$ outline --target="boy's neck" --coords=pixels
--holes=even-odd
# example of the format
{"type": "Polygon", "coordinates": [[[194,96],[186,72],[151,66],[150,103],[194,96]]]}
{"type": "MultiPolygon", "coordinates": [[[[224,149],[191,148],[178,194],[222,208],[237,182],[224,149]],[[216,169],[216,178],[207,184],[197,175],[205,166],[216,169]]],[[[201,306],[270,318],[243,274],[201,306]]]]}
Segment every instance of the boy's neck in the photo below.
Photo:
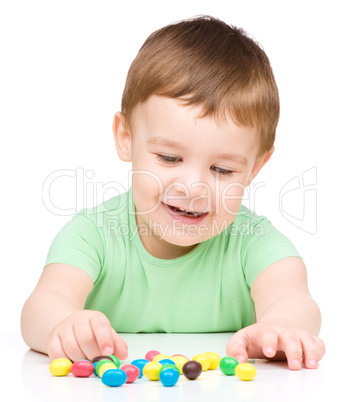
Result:
{"type": "Polygon", "coordinates": [[[141,236],[140,234],[140,238],[144,247],[153,257],[161,259],[172,259],[180,257],[188,253],[195,248],[198,244],[193,245],[189,246],[179,246],[171,244],[162,239],[162,240],[158,238],[154,235],[148,236],[141,236]]]}

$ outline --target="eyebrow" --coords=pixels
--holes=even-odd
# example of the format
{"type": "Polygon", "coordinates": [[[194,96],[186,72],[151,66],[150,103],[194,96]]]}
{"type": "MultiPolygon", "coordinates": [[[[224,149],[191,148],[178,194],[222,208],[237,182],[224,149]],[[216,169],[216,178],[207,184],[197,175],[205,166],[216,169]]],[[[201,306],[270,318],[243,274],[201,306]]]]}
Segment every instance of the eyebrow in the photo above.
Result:
{"type": "MultiPolygon", "coordinates": [[[[152,136],[147,139],[147,143],[152,144],[156,144],[168,146],[172,147],[176,147],[181,149],[183,148],[183,144],[177,142],[163,137],[156,136],[154,137],[152,136]]],[[[224,159],[233,160],[245,165],[249,164],[248,163],[247,158],[244,156],[240,154],[232,153],[221,153],[216,155],[218,156],[216,157],[224,159]]]]}

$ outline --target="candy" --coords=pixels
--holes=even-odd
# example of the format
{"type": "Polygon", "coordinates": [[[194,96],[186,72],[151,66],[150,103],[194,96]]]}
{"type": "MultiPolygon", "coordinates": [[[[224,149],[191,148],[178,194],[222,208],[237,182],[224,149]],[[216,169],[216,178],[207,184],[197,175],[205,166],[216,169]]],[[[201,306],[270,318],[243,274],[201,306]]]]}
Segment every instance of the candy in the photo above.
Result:
{"type": "Polygon", "coordinates": [[[163,359],[158,362],[162,365],[168,364],[172,364],[175,365],[175,362],[171,359],[163,359]]]}
{"type": "Polygon", "coordinates": [[[235,369],[238,364],[238,361],[235,359],[231,357],[223,357],[220,362],[220,370],[226,375],[234,375],[235,373],[235,369]]]}
{"type": "Polygon", "coordinates": [[[117,368],[120,368],[121,367],[121,363],[119,359],[116,356],[112,355],[108,355],[108,357],[110,357],[113,361],[117,368]]]}
{"type": "Polygon", "coordinates": [[[130,364],[126,364],[128,365],[124,365],[120,368],[127,374],[127,378],[126,383],[131,383],[135,381],[139,378],[140,374],[140,371],[138,367],[134,365],[130,364]]]}
{"type": "Polygon", "coordinates": [[[114,363],[108,362],[110,363],[106,363],[100,366],[100,368],[97,367],[101,364],[99,362],[97,366],[96,369],[99,377],[102,377],[105,372],[110,369],[117,369],[116,365],[114,363]]]}
{"type": "Polygon", "coordinates": [[[161,372],[167,369],[172,369],[177,370],[180,375],[180,371],[175,364],[166,364],[162,366],[159,372],[160,375],[161,373],[161,372]]]}
{"type": "Polygon", "coordinates": [[[102,365],[110,363],[114,364],[112,360],[110,360],[104,359],[106,360],[101,360],[94,363],[93,362],[95,369],[95,371],[94,371],[97,376],[99,376],[99,371],[102,366],[102,365]]]}
{"type": "Polygon", "coordinates": [[[171,368],[167,368],[161,372],[160,373],[159,377],[162,384],[166,387],[170,387],[174,386],[177,382],[180,376],[179,371],[176,367],[176,369],[171,368]]]}
{"type": "Polygon", "coordinates": [[[154,357],[158,355],[159,354],[161,353],[155,350],[150,350],[152,351],[147,352],[145,356],[145,359],[149,360],[147,361],[152,361],[154,357]]]}
{"type": "Polygon", "coordinates": [[[220,357],[216,352],[208,352],[194,356],[190,362],[185,355],[176,354],[171,357],[154,350],[145,353],[148,359],[139,359],[133,360],[131,364],[126,364],[120,370],[121,362],[115,355],[103,355],[95,357],[92,361],[86,360],[79,360],[73,363],[68,359],[57,359],[50,363],[49,371],[55,376],[64,376],[68,375],[70,371],[76,377],[89,377],[94,373],[100,377],[105,385],[112,387],[122,386],[125,382],[132,383],[143,376],[152,381],[160,380],[164,387],[172,387],[178,382],[179,376],[183,373],[186,378],[190,380],[196,380],[204,370],[213,370],[219,367],[224,374],[230,376],[235,374],[240,379],[244,381],[252,381],[256,375],[256,370],[254,366],[248,363],[243,363],[239,364],[237,360],[231,357],[220,357]]]}
{"type": "Polygon", "coordinates": [[[121,369],[110,369],[104,372],[104,373],[101,379],[104,384],[111,387],[117,387],[123,385],[127,380],[127,376],[126,372],[121,369]]]}
{"type": "Polygon", "coordinates": [[[188,360],[186,361],[189,361],[189,358],[188,357],[181,354],[176,354],[172,355],[171,359],[176,356],[180,356],[188,360]]]}
{"type": "Polygon", "coordinates": [[[146,359],[136,359],[131,362],[131,364],[137,366],[139,368],[140,372],[140,379],[143,375],[143,369],[146,364],[150,362],[146,359]]]}
{"type": "Polygon", "coordinates": [[[182,355],[173,355],[171,358],[171,359],[175,364],[179,370],[180,372],[181,375],[182,373],[182,369],[184,364],[190,360],[186,357],[182,355]]]}
{"type": "Polygon", "coordinates": [[[190,380],[194,380],[199,377],[199,376],[202,372],[202,364],[197,361],[188,361],[188,362],[184,364],[182,368],[183,374],[184,376],[190,380]]]}
{"type": "Polygon", "coordinates": [[[75,362],[74,362],[71,368],[71,372],[74,376],[79,377],[88,377],[94,373],[94,364],[87,360],[80,360],[75,362]]]}
{"type": "Polygon", "coordinates": [[[96,369],[98,362],[94,362],[96,363],[92,363],[94,367],[94,373],[97,377],[98,375],[96,371],[96,369]]]}
{"type": "Polygon", "coordinates": [[[49,370],[52,375],[57,376],[65,376],[69,374],[71,370],[72,364],[72,363],[69,359],[61,358],[60,359],[56,359],[52,361],[49,367],[49,370]]]}
{"type": "Polygon", "coordinates": [[[203,371],[207,371],[210,365],[210,360],[203,354],[198,354],[192,358],[192,361],[197,361],[202,364],[202,369],[203,371]]]}
{"type": "Polygon", "coordinates": [[[248,363],[240,363],[242,364],[238,364],[235,368],[235,373],[238,378],[244,381],[252,381],[256,374],[256,370],[254,366],[248,363]]]}
{"type": "Polygon", "coordinates": [[[160,354],[156,355],[153,359],[152,362],[159,362],[160,360],[167,359],[171,359],[169,358],[171,357],[166,354],[160,354]]]}
{"type": "Polygon", "coordinates": [[[208,368],[210,370],[212,370],[218,368],[220,364],[221,359],[220,355],[214,352],[207,352],[203,354],[206,357],[210,360],[210,364],[208,368]]]}
{"type": "Polygon", "coordinates": [[[156,381],[159,380],[159,372],[162,367],[162,366],[160,363],[152,361],[152,362],[147,363],[143,368],[143,375],[147,378],[152,381],[156,381]]]}
{"type": "Polygon", "coordinates": [[[99,356],[95,356],[97,357],[93,358],[91,362],[94,363],[98,362],[102,360],[109,360],[113,362],[114,362],[113,358],[109,355],[101,355],[99,356]]]}

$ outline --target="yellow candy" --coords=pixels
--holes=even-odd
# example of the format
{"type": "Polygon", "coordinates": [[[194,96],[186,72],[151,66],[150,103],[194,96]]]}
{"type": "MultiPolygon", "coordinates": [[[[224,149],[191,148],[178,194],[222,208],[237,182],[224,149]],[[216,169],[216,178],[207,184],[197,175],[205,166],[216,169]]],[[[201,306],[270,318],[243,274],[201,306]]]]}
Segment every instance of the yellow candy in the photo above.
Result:
{"type": "Polygon", "coordinates": [[[156,362],[157,364],[160,360],[167,359],[171,359],[171,357],[166,354],[160,354],[156,355],[153,359],[152,362],[156,362]]]}
{"type": "Polygon", "coordinates": [[[181,375],[183,374],[182,369],[183,365],[187,362],[189,361],[189,359],[183,356],[175,355],[177,356],[173,356],[170,358],[175,364],[179,370],[181,375]]]}
{"type": "Polygon", "coordinates": [[[72,363],[69,359],[63,358],[59,358],[61,359],[56,359],[50,364],[49,369],[50,373],[55,376],[65,376],[69,374],[71,370],[72,364],[72,363]]]}
{"type": "Polygon", "coordinates": [[[208,357],[207,357],[203,354],[198,354],[191,359],[194,361],[198,361],[202,366],[202,371],[207,371],[210,365],[210,361],[208,357]]]}
{"type": "Polygon", "coordinates": [[[220,355],[214,352],[207,352],[203,354],[206,357],[210,360],[210,364],[208,369],[211,370],[218,368],[220,364],[221,359],[220,355]]]}
{"type": "Polygon", "coordinates": [[[235,373],[238,378],[244,381],[252,381],[256,374],[256,370],[254,366],[248,363],[240,363],[242,364],[238,364],[235,369],[235,373]]]}
{"type": "Polygon", "coordinates": [[[162,366],[160,363],[151,361],[153,362],[151,362],[147,363],[143,368],[143,375],[147,378],[152,381],[158,381],[159,379],[159,373],[162,366]]]}
{"type": "Polygon", "coordinates": [[[117,367],[114,363],[108,362],[110,363],[106,363],[102,365],[98,372],[98,376],[101,378],[105,371],[109,370],[110,369],[117,369],[117,367]]]}

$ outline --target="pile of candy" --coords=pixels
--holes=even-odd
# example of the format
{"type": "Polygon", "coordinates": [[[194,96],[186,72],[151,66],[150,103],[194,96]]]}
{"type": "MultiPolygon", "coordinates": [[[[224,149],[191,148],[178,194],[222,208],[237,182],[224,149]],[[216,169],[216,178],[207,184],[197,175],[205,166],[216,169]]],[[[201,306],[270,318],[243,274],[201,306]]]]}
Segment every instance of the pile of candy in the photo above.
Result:
{"type": "Polygon", "coordinates": [[[129,364],[121,365],[120,360],[116,356],[110,355],[95,357],[92,361],[86,360],[80,360],[73,363],[69,360],[63,358],[52,361],[49,368],[51,374],[55,376],[67,376],[70,372],[77,377],[88,377],[93,374],[97,375],[105,385],[112,387],[117,387],[127,383],[132,383],[143,376],[153,381],[160,381],[166,387],[171,387],[175,385],[182,374],[189,380],[194,380],[199,377],[202,372],[208,370],[213,370],[219,367],[223,374],[230,376],[235,375],[240,379],[244,381],[250,381],[256,376],[256,370],[254,366],[248,363],[243,363],[239,364],[237,360],[231,357],[220,357],[216,352],[209,352],[196,355],[190,360],[184,355],[176,354],[171,357],[154,350],[147,353],[144,359],[136,359],[129,364]]]}

